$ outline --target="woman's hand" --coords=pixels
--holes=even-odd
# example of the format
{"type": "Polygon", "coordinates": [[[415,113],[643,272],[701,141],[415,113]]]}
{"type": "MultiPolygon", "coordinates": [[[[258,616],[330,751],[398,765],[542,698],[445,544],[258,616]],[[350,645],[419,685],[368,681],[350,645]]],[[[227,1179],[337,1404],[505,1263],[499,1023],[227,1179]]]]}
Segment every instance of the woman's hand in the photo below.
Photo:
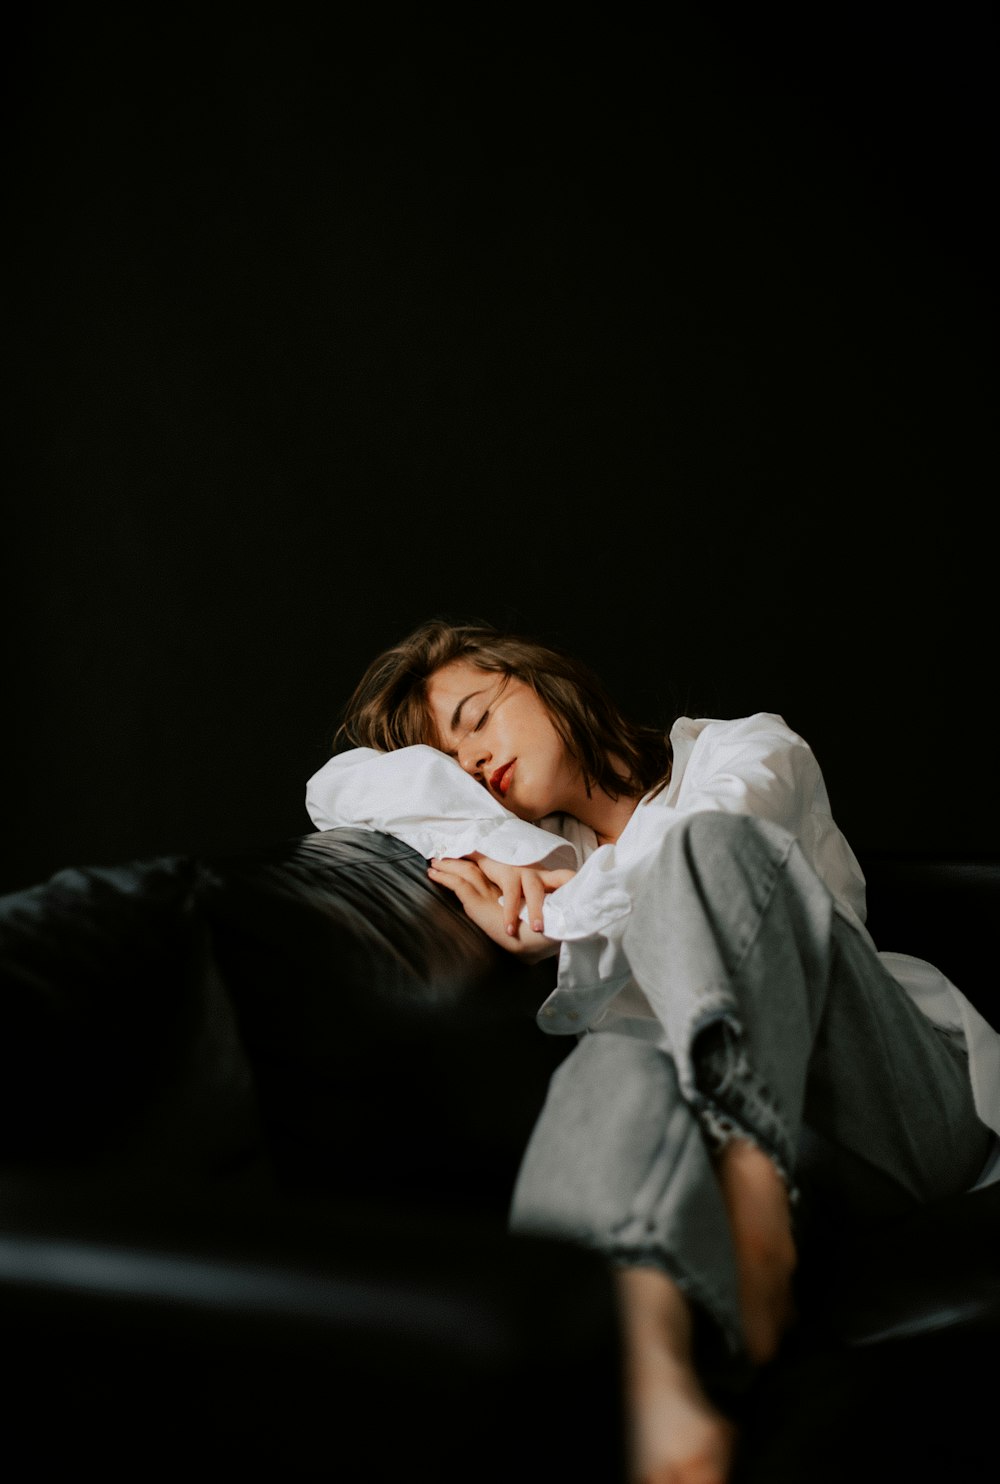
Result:
{"type": "Polygon", "coordinates": [[[559,888],[575,875],[574,870],[546,870],[535,867],[521,867],[499,863],[474,851],[468,858],[478,865],[484,876],[498,887],[503,899],[502,915],[505,931],[512,936],[516,935],[522,904],[527,907],[529,927],[536,933],[543,933],[543,905],[545,895],[559,888]]]}
{"type": "Polygon", "coordinates": [[[544,936],[542,910],[545,894],[555,890],[573,877],[574,871],[511,866],[496,862],[476,852],[463,859],[433,859],[428,872],[430,878],[455,893],[468,916],[503,948],[533,961],[549,956],[558,950],[558,942],[544,936]],[[530,926],[520,921],[522,901],[527,907],[530,926]]]}

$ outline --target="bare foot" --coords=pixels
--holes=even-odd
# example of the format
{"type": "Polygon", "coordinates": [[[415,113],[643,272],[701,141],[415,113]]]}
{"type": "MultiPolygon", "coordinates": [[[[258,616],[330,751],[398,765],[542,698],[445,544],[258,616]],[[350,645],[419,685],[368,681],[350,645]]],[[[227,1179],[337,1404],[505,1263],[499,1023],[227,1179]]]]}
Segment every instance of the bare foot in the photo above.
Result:
{"type": "Polygon", "coordinates": [[[736,1139],[726,1145],[719,1158],[719,1178],[730,1221],[739,1281],[741,1310],[747,1354],[759,1365],[775,1358],[782,1337],[795,1319],[791,1279],[797,1262],[787,1188],[770,1158],[746,1139],[736,1139]]]}
{"type": "Polygon", "coordinates": [[[657,1268],[630,1267],[616,1271],[623,1316],[627,1424],[629,1428],[629,1484],[725,1484],[730,1472],[736,1437],[734,1426],[708,1401],[695,1372],[691,1357],[692,1315],[686,1299],[675,1283],[657,1268]]]}

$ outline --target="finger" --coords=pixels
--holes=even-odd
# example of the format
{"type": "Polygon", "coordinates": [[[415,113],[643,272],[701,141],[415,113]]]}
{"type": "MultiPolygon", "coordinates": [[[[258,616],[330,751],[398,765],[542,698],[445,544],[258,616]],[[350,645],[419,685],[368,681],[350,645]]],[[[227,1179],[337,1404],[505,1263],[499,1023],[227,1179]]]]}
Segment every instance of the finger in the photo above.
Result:
{"type": "Polygon", "coordinates": [[[505,930],[509,936],[516,936],[518,930],[517,926],[522,903],[521,874],[519,870],[515,870],[504,884],[503,897],[503,917],[505,930]]]}
{"type": "Polygon", "coordinates": [[[545,891],[541,876],[535,872],[528,872],[522,879],[529,923],[534,931],[538,933],[543,932],[543,907],[545,891]]]}
{"type": "Polygon", "coordinates": [[[431,868],[447,874],[460,876],[470,881],[485,879],[480,868],[470,861],[464,858],[432,858],[429,864],[431,868]]]}
{"type": "Polygon", "coordinates": [[[427,873],[429,877],[452,890],[456,890],[459,886],[470,887],[472,878],[456,868],[455,862],[445,861],[447,862],[437,861],[430,864],[427,873]]]}
{"type": "Polygon", "coordinates": [[[445,887],[453,892],[457,892],[458,887],[466,885],[457,875],[433,866],[428,866],[427,875],[430,880],[445,887]]]}
{"type": "Polygon", "coordinates": [[[432,860],[428,868],[429,877],[457,892],[461,886],[467,893],[488,897],[493,890],[481,871],[473,863],[460,859],[432,860]]]}

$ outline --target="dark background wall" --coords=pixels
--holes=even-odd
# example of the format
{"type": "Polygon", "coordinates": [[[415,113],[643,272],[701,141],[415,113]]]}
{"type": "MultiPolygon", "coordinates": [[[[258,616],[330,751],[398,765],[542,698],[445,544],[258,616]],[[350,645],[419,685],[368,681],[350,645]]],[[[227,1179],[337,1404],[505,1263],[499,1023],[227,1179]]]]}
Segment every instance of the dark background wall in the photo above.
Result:
{"type": "Polygon", "coordinates": [[[327,755],[339,708],[368,658],[427,616],[488,618],[570,645],[602,670],[624,702],[652,718],[776,709],[814,743],[838,814],[856,846],[990,852],[998,846],[992,750],[995,539],[986,516],[995,503],[995,39],[988,5],[913,11],[803,7],[807,17],[694,4],[661,8],[668,19],[541,35],[519,14],[400,26],[386,12],[348,28],[335,8],[34,6],[7,47],[9,460],[7,464],[3,890],[28,884],[63,866],[177,851],[235,849],[306,831],[303,783],[327,755]]]}

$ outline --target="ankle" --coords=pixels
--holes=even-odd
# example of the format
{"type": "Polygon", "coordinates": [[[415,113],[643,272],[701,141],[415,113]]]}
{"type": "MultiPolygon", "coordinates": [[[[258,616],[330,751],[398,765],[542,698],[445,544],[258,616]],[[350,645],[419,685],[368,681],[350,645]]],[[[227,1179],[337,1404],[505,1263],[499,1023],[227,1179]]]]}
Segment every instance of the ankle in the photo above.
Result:
{"type": "Polygon", "coordinates": [[[756,1263],[790,1274],[795,1268],[797,1257],[791,1218],[791,1206],[787,1186],[769,1156],[746,1139],[736,1139],[725,1147],[719,1161],[719,1179],[737,1253],[756,1263]]]}
{"type": "Polygon", "coordinates": [[[661,1270],[651,1267],[630,1266],[616,1269],[616,1279],[626,1341],[640,1345],[654,1344],[669,1351],[682,1363],[689,1365],[692,1351],[693,1317],[688,1300],[675,1281],[661,1270]]]}

